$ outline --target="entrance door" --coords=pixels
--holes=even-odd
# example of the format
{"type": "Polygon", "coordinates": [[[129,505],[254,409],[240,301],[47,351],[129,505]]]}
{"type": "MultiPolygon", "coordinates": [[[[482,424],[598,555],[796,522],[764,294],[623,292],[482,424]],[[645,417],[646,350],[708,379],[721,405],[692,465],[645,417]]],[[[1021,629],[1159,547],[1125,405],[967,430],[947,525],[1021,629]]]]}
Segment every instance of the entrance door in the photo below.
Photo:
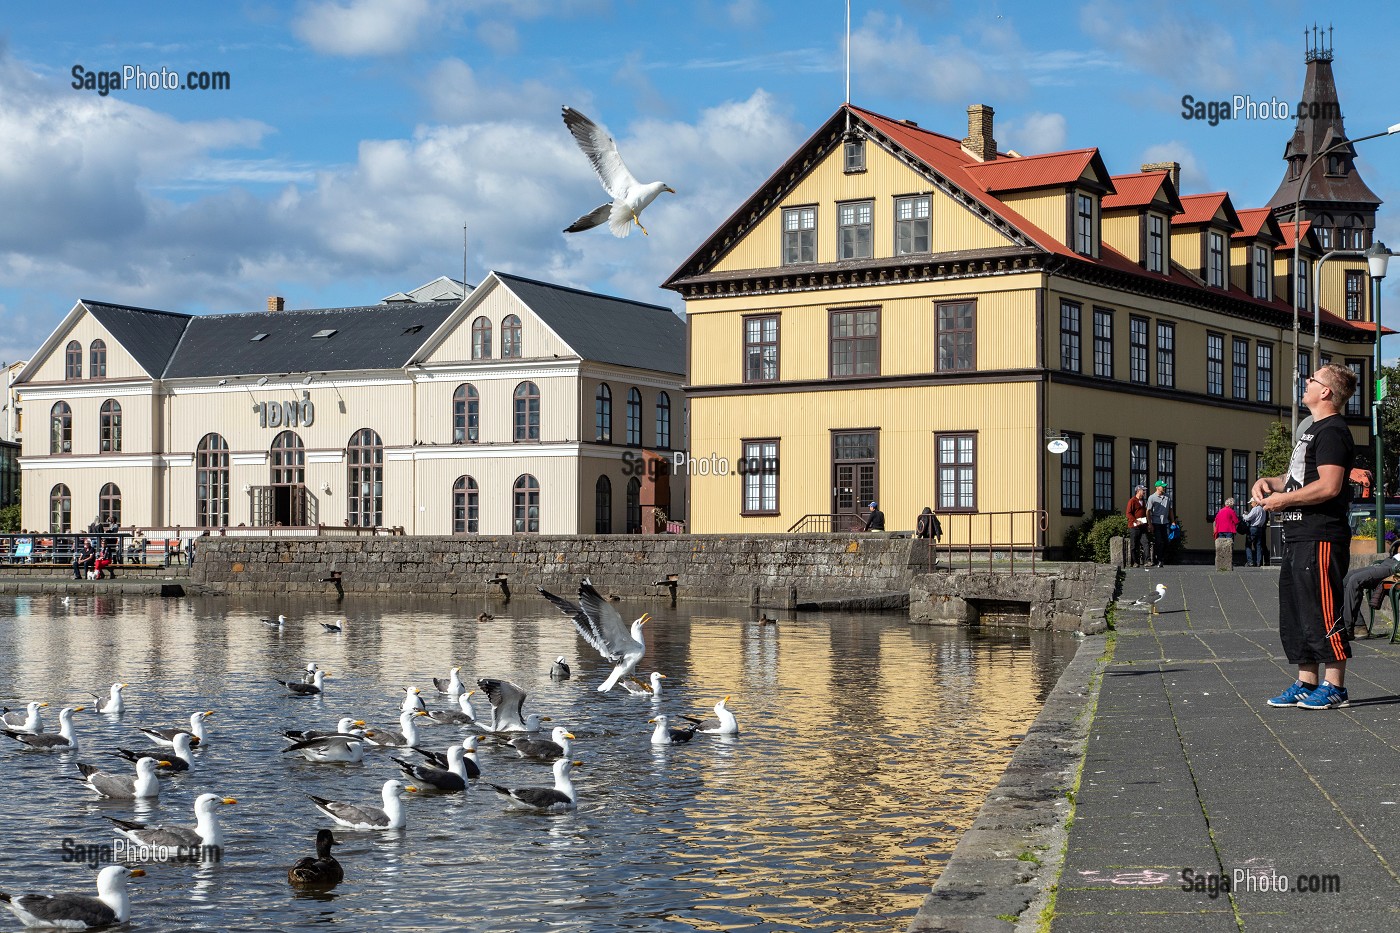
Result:
{"type": "Polygon", "coordinates": [[[833,532],[862,529],[869,502],[878,501],[878,431],[867,430],[852,432],[833,432],[833,493],[832,512],[836,516],[833,521],[833,532]]]}

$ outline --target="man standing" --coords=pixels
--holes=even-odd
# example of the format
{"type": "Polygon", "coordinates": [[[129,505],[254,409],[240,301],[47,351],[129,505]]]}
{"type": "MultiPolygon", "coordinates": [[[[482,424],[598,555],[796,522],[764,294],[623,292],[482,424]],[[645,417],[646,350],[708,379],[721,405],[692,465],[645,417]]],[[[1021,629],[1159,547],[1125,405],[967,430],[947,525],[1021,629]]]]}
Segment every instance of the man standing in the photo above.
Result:
{"type": "Polygon", "coordinates": [[[1146,508],[1153,535],[1153,567],[1163,567],[1166,553],[1169,529],[1174,517],[1174,511],[1165,481],[1158,479],[1154,485],[1154,493],[1146,500],[1146,508]]]}
{"type": "Polygon", "coordinates": [[[1130,568],[1146,564],[1143,551],[1143,545],[1149,530],[1146,503],[1147,491],[1145,485],[1138,485],[1125,508],[1125,513],[1130,534],[1129,541],[1130,545],[1128,564],[1130,568]]]}
{"type": "Polygon", "coordinates": [[[1308,709],[1344,708],[1350,703],[1344,683],[1346,661],[1352,654],[1351,627],[1343,612],[1343,583],[1348,569],[1350,529],[1347,519],[1351,493],[1347,478],[1354,452],[1353,438],[1340,413],[1356,388],[1356,376],[1339,364],[1326,364],[1307,379],[1302,401],[1311,415],[1301,423],[1287,474],[1259,479],[1252,490],[1266,510],[1281,514],[1284,542],[1279,588],[1281,641],[1288,660],[1299,667],[1295,684],[1266,702],[1272,707],[1299,706],[1308,709]]]}

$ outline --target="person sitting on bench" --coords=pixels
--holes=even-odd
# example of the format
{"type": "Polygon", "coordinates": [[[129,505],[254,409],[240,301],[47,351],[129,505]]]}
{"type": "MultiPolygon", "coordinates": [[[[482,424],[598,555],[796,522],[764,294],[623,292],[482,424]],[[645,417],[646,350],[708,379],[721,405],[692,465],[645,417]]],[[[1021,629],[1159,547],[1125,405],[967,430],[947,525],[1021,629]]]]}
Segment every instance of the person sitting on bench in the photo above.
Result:
{"type": "Polygon", "coordinates": [[[1363,591],[1370,591],[1370,605],[1373,610],[1381,607],[1385,598],[1386,588],[1382,585],[1383,581],[1400,571],[1400,539],[1390,546],[1390,556],[1371,565],[1350,570],[1343,581],[1345,611],[1352,628],[1368,624],[1361,617],[1363,591]]]}

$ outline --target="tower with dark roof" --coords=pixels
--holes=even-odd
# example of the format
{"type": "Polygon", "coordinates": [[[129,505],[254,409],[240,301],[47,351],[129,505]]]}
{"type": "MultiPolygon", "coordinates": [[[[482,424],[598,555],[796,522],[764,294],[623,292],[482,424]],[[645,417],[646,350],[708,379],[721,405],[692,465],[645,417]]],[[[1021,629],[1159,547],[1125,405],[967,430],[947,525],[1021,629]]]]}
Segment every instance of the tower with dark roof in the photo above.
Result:
{"type": "Polygon", "coordinates": [[[1371,243],[1377,209],[1383,201],[1365,184],[1354,164],[1355,151],[1346,134],[1332,70],[1333,51],[1330,26],[1325,34],[1315,26],[1305,37],[1306,76],[1297,114],[1295,129],[1286,146],[1283,156],[1287,164],[1286,174],[1268,205],[1282,225],[1293,222],[1296,202],[1303,221],[1310,221],[1324,249],[1365,249],[1371,243]],[[1338,147],[1312,165],[1317,156],[1340,143],[1338,147]]]}

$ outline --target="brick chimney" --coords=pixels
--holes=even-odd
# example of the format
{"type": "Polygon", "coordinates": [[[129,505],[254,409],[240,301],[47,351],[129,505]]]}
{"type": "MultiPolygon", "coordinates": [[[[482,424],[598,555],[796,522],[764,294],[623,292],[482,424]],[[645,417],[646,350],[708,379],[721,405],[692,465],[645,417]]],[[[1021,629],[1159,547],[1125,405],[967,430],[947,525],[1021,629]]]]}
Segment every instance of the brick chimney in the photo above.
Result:
{"type": "Polygon", "coordinates": [[[963,150],[980,162],[993,161],[996,157],[996,142],[993,136],[993,123],[994,111],[991,106],[983,104],[975,104],[968,107],[968,136],[962,140],[961,145],[963,150]]]}
{"type": "Polygon", "coordinates": [[[285,299],[281,296],[270,296],[267,300],[267,309],[269,313],[280,312],[284,310],[285,299]]]}
{"type": "Polygon", "coordinates": [[[1145,173],[1149,172],[1166,170],[1178,195],[1181,193],[1180,186],[1180,178],[1181,168],[1180,163],[1173,161],[1167,161],[1163,162],[1150,163],[1141,165],[1141,171],[1145,173]]]}

